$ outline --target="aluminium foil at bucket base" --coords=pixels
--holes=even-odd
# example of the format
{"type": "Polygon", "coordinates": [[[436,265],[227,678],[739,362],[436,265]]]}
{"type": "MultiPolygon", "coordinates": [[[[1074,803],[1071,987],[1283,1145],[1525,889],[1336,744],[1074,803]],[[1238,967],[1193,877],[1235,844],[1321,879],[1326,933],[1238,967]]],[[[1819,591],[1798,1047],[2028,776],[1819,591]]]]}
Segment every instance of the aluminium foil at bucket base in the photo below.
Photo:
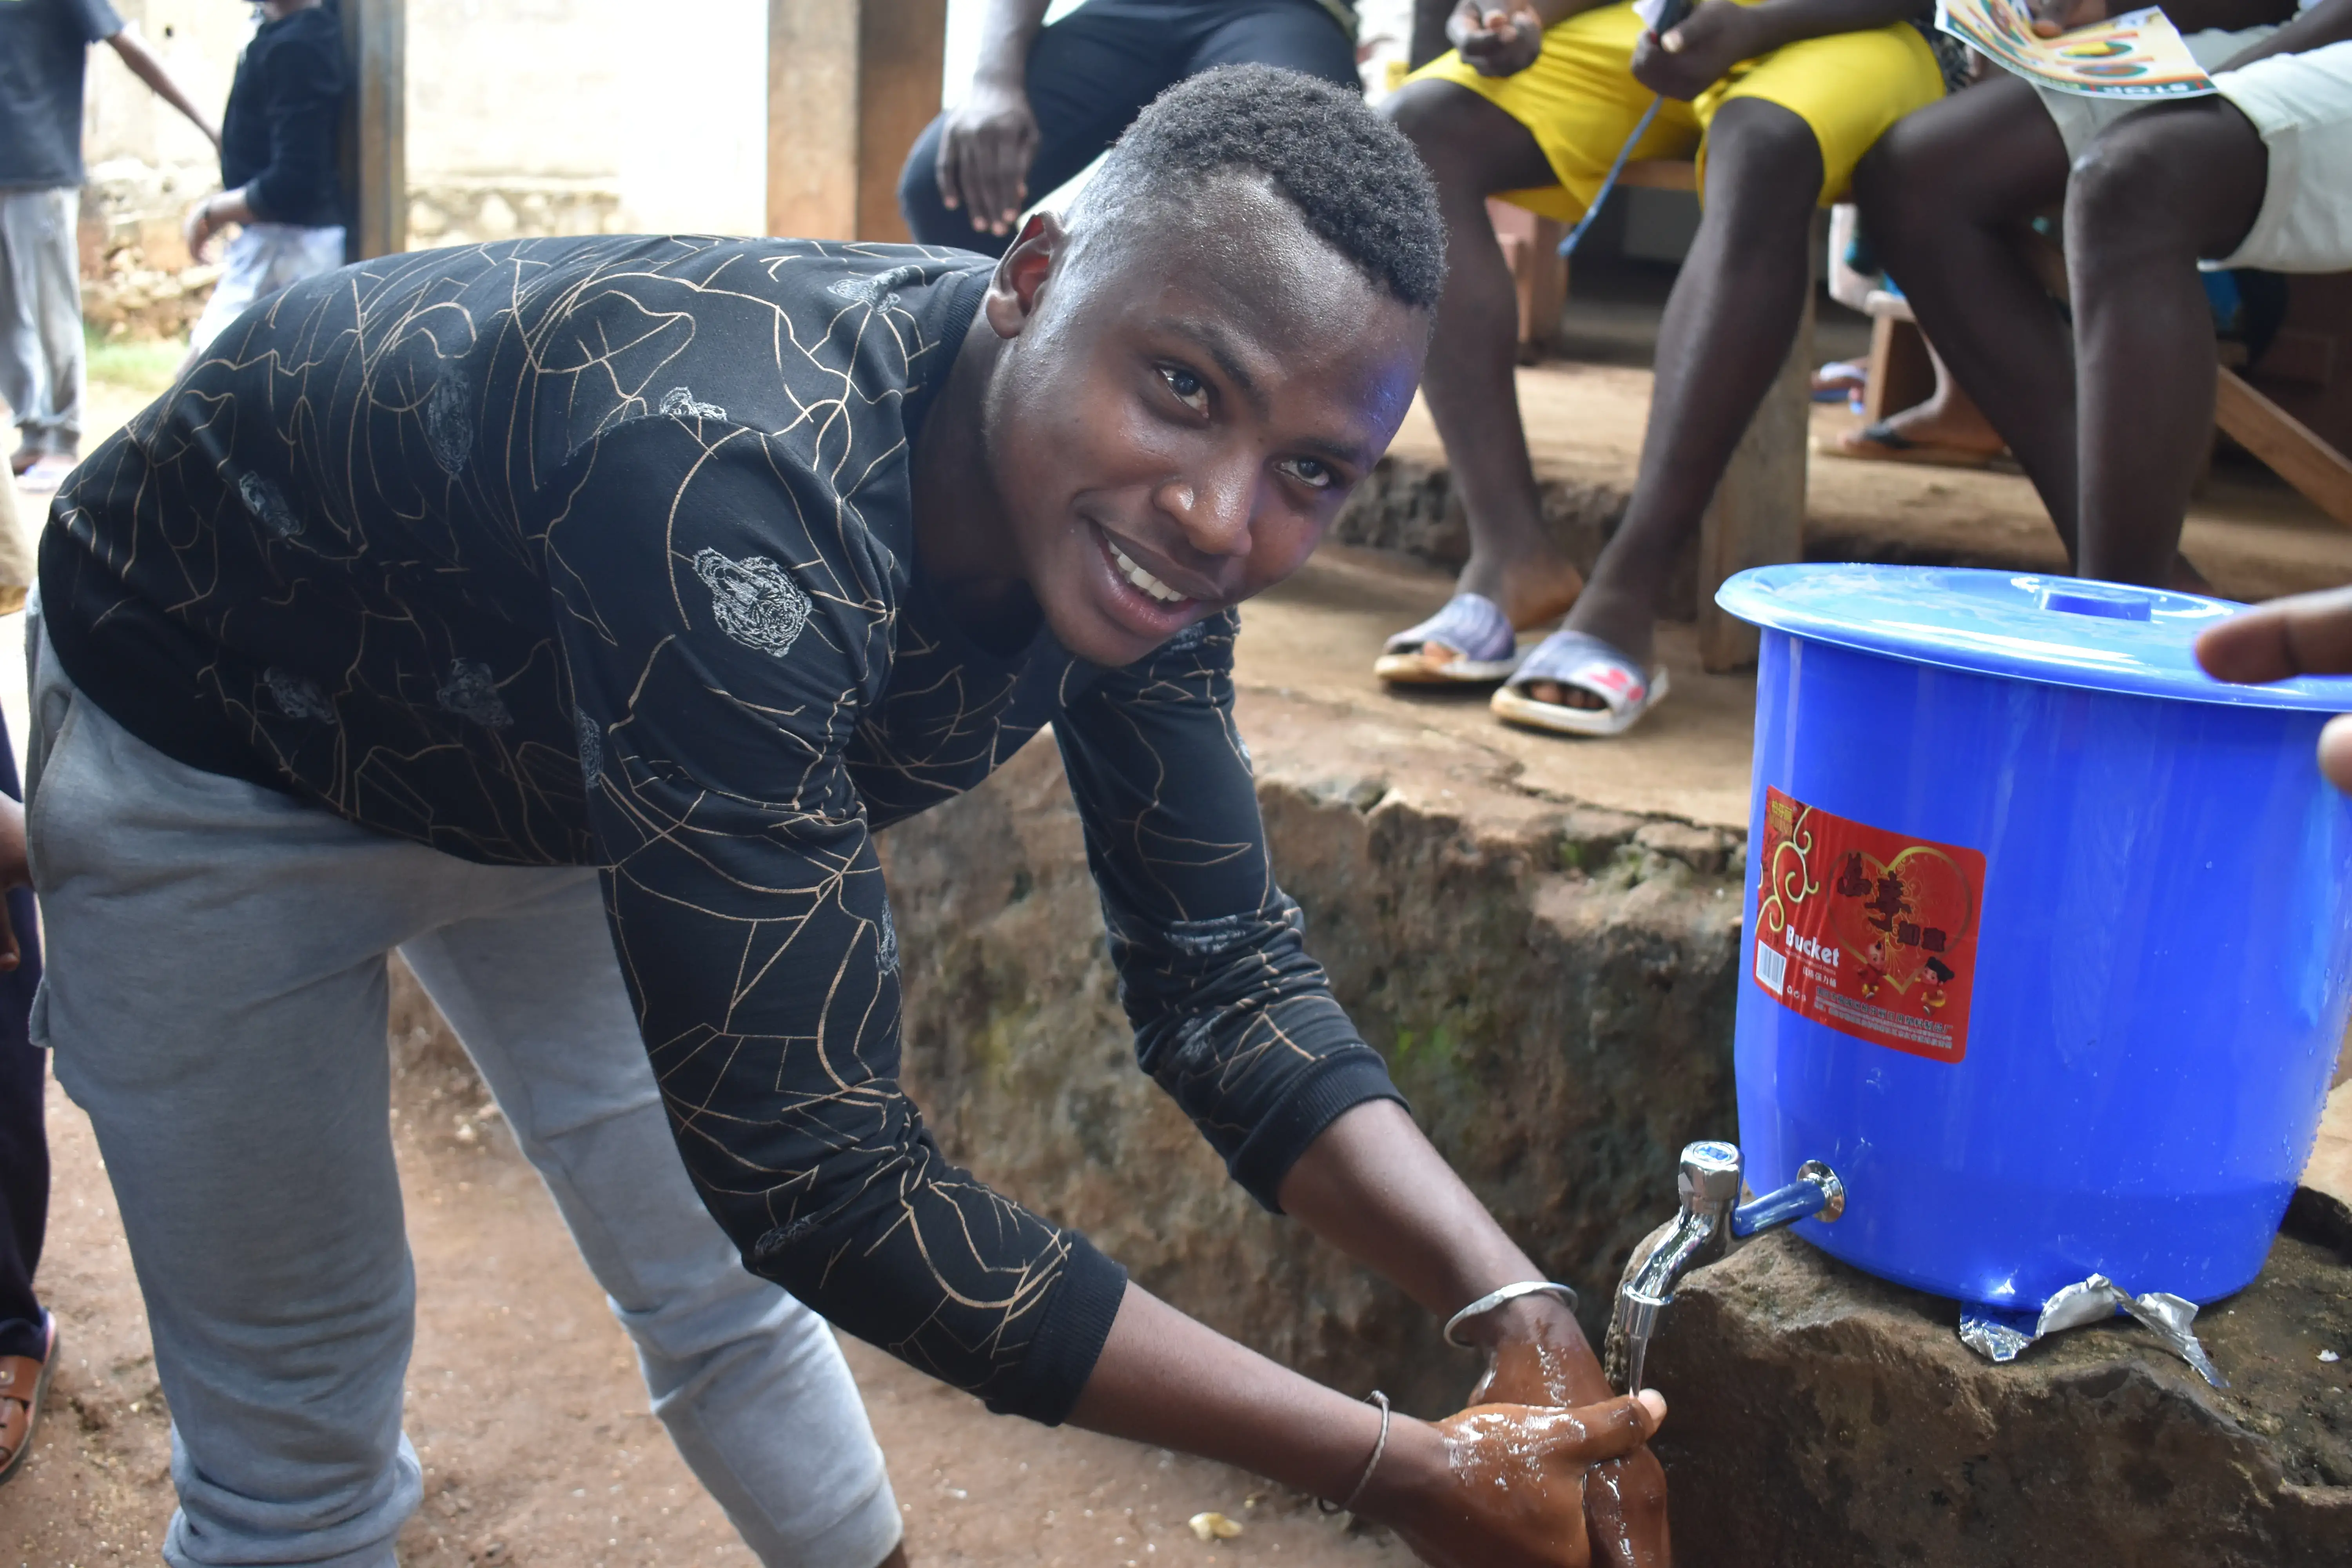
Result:
{"type": "Polygon", "coordinates": [[[2191,652],[2195,635],[2239,608],[2216,600],[2011,573],[1796,564],[1740,573],[1717,593],[1723,608],[1763,628],[1736,1051],[1740,1139],[1756,1191],[1785,1184],[1808,1158],[1832,1164],[1848,1193],[1838,1222],[1803,1221],[1798,1234],[1848,1263],[1914,1288],[2003,1309],[2031,1308],[2094,1273],[2203,1304],[2243,1288],[2259,1271],[2312,1145],[2352,1000],[2352,805],[2318,775],[2315,743],[2330,715],[2352,710],[2352,680],[2230,687],[2204,676],[2191,652]]]}

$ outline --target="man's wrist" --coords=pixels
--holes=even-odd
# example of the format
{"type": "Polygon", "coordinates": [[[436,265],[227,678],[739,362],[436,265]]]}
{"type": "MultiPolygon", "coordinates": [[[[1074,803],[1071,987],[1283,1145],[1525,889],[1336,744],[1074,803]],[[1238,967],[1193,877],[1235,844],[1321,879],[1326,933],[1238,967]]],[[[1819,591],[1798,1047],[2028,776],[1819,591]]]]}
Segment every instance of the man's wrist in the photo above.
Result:
{"type": "Polygon", "coordinates": [[[1431,1423],[1399,1415],[1394,1417],[1387,1447],[1370,1475],[1367,1477],[1355,1512],[1391,1526],[1409,1525],[1452,1481],[1451,1456],[1444,1435],[1431,1423]]]}

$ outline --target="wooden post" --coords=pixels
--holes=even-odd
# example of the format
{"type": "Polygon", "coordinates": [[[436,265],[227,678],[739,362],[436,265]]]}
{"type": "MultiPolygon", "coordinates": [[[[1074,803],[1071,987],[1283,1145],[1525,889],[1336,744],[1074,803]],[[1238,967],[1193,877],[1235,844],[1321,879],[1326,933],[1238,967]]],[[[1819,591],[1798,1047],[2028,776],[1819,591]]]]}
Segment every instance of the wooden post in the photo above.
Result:
{"type": "Polygon", "coordinates": [[[909,147],[940,109],[947,0],[770,0],[768,181],[767,219],[770,234],[794,237],[905,241],[908,237],[895,196],[898,173],[909,147]]]}
{"type": "Polygon", "coordinates": [[[346,239],[346,258],[354,262],[406,249],[408,198],[405,160],[405,0],[342,0],[340,7],[352,88],[345,107],[341,153],[342,172],[355,219],[346,239]]]}
{"type": "Polygon", "coordinates": [[[1714,672],[1752,665],[1759,653],[1760,637],[1756,628],[1725,613],[1715,603],[1715,592],[1727,577],[1750,567],[1801,560],[1806,499],[1815,291],[1809,284],[1801,324],[1786,363],[1743,437],[1702,520],[1697,572],[1699,646],[1704,668],[1714,672]]]}

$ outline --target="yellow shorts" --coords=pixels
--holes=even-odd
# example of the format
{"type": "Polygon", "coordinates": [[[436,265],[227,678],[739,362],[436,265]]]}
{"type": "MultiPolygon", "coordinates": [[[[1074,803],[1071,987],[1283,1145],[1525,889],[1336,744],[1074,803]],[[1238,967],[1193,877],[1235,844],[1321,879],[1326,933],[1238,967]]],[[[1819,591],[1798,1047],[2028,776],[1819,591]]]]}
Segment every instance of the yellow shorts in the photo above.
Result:
{"type": "MultiPolygon", "coordinates": [[[[1823,206],[1844,195],[1854,167],[1883,133],[1906,114],[1944,96],[1937,57],[1915,26],[1895,24],[1873,29],[1801,40],[1738,66],[1692,102],[1668,100],[1633,155],[1638,159],[1697,158],[1704,184],[1706,131],[1720,106],[1737,98],[1759,98],[1791,110],[1813,130],[1824,157],[1823,206]]],[[[1504,198],[1543,216],[1571,222],[1581,216],[1654,95],[1630,72],[1632,55],[1646,26],[1626,2],[1580,13],[1548,29],[1540,56],[1526,71],[1506,78],[1484,78],[1450,51],[1409,79],[1453,81],[1482,95],[1531,132],[1559,180],[1555,186],[1504,194],[1504,198]]]]}

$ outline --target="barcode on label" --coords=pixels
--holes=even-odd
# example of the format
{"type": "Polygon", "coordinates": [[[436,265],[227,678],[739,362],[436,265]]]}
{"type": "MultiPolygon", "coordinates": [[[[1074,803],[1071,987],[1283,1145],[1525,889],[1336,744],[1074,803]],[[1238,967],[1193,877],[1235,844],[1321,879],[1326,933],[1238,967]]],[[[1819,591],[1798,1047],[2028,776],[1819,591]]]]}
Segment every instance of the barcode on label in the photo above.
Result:
{"type": "Polygon", "coordinates": [[[1778,995],[1783,994],[1787,960],[1785,954],[1759,942],[1756,947],[1755,974],[1759,983],[1778,995]]]}

